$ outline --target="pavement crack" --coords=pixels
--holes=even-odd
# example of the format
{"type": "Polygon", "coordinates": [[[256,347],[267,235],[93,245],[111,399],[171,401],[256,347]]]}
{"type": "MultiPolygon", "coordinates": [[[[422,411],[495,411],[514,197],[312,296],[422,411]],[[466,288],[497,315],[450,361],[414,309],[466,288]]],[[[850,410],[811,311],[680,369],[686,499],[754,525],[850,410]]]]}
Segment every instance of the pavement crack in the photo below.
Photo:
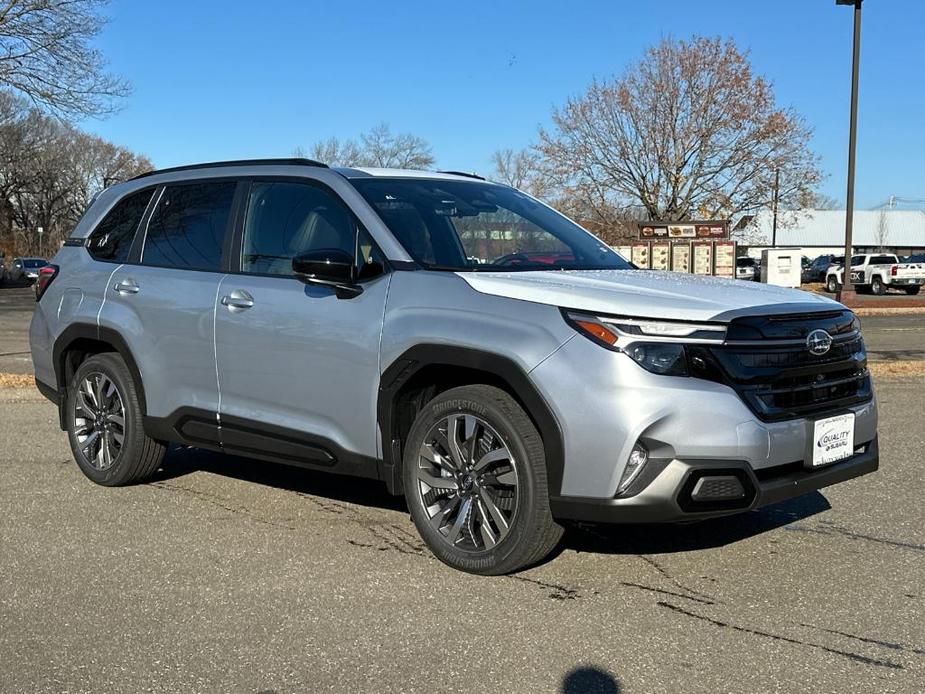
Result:
{"type": "Polygon", "coordinates": [[[645,555],[637,554],[636,556],[648,564],[653,568],[673,585],[677,588],[691,595],[710,601],[709,604],[715,604],[715,598],[712,596],[688,587],[679,581],[660,564],[655,560],[645,555]]]}
{"type": "Polygon", "coordinates": [[[785,526],[785,530],[826,535],[837,534],[855,540],[862,540],[885,545],[887,546],[916,551],[925,552],[925,545],[903,541],[877,537],[853,531],[847,528],[840,526],[826,523],[819,527],[811,527],[796,525],[791,525],[785,526]]]}
{"type": "Polygon", "coordinates": [[[673,604],[663,601],[657,601],[657,605],[672,611],[717,627],[795,645],[819,650],[844,657],[859,663],[880,667],[899,670],[905,669],[903,665],[890,661],[873,658],[849,651],[845,651],[818,644],[760,630],[733,624],[692,612],[673,604]]]}
{"type": "Polygon", "coordinates": [[[628,587],[638,589],[689,600],[706,605],[712,605],[716,604],[714,601],[666,590],[631,582],[621,581],[621,585],[628,587]]]}
{"type": "Polygon", "coordinates": [[[192,496],[204,502],[236,515],[242,516],[258,523],[288,530],[295,530],[295,527],[265,518],[242,508],[228,505],[224,499],[213,494],[188,487],[160,481],[149,483],[149,487],[165,490],[192,496]]]}
{"type": "Polygon", "coordinates": [[[559,584],[551,583],[522,576],[510,575],[508,578],[536,585],[551,591],[548,595],[549,598],[562,601],[579,599],[581,596],[578,590],[559,584]]]}
{"type": "Polygon", "coordinates": [[[925,655],[925,650],[920,649],[895,642],[887,641],[871,637],[861,636],[838,630],[805,623],[799,623],[800,626],[813,629],[840,636],[892,650],[911,653],[917,655],[925,655]]]}

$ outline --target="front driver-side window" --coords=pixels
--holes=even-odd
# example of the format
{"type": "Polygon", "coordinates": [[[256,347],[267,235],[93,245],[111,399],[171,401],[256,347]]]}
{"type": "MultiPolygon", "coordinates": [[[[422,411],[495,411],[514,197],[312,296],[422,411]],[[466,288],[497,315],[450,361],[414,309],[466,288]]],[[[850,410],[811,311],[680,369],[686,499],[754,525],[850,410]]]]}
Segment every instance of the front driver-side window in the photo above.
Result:
{"type": "MultiPolygon", "coordinates": [[[[349,211],[329,192],[320,187],[304,183],[285,181],[258,181],[251,185],[245,222],[241,262],[241,271],[258,274],[292,275],[291,263],[294,256],[312,251],[335,249],[341,250],[353,256],[357,249],[357,225],[349,211]]],[[[361,233],[359,241],[358,277],[365,278],[379,273],[370,271],[381,266],[381,259],[365,234],[361,233]]]]}

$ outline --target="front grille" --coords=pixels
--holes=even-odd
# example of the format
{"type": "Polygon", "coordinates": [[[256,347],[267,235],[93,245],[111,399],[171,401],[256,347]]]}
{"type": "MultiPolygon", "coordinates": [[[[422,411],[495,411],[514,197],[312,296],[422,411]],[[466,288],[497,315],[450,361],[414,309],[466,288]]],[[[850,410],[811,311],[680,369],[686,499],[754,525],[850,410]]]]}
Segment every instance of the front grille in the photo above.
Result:
{"type": "Polygon", "coordinates": [[[767,422],[818,414],[869,400],[872,395],[870,377],[867,369],[866,352],[855,318],[848,310],[821,314],[737,319],[730,324],[726,344],[708,348],[713,374],[733,387],[757,416],[767,422]],[[818,356],[811,353],[806,344],[806,335],[817,329],[825,329],[835,340],[828,352],[818,356]]]}

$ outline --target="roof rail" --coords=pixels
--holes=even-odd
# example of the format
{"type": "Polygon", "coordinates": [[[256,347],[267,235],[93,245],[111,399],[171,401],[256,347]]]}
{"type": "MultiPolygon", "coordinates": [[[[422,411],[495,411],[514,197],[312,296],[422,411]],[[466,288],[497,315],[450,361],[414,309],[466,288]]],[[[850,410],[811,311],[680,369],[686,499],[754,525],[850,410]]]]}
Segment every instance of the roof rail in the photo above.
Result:
{"type": "Polygon", "coordinates": [[[325,163],[305,158],[271,158],[267,159],[235,160],[201,163],[160,169],[144,173],[129,180],[135,180],[157,174],[232,166],[261,165],[296,165],[329,168],[325,163]]]}
{"type": "Polygon", "coordinates": [[[473,173],[449,170],[439,171],[437,173],[454,175],[466,177],[481,180],[486,180],[483,176],[473,173]]]}

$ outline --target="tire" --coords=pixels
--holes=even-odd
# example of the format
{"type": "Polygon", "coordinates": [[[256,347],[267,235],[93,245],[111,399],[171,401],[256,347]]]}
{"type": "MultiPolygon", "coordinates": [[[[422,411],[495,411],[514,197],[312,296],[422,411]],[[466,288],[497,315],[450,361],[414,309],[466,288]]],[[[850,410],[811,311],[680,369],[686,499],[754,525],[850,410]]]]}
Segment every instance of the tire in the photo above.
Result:
{"type": "Polygon", "coordinates": [[[139,482],[151,476],[160,466],[166,451],[165,445],[150,438],[144,432],[141,408],[135,383],[123,359],[116,353],[105,353],[91,356],[79,365],[69,385],[66,402],[66,416],[68,436],[74,458],[82,472],[92,481],[103,486],[121,486],[139,482]],[[102,400],[102,408],[97,403],[98,399],[102,400]],[[96,437],[88,444],[94,433],[96,437]]]}
{"type": "Polygon", "coordinates": [[[835,275],[829,275],[826,279],[826,291],[833,294],[837,291],[838,285],[835,275]]]}
{"type": "Polygon", "coordinates": [[[886,290],[885,286],[882,280],[879,276],[874,276],[871,281],[870,287],[871,291],[874,295],[883,295],[886,290]]]}
{"type": "Polygon", "coordinates": [[[918,295],[920,291],[921,287],[917,285],[915,286],[911,286],[905,287],[905,292],[909,295],[918,295]]]}
{"type": "Polygon", "coordinates": [[[418,414],[406,440],[402,471],[406,500],[413,520],[423,540],[439,560],[456,569],[474,574],[497,575],[510,573],[539,562],[553,550],[564,532],[551,515],[542,437],[519,404],[505,391],[486,385],[469,385],[448,390],[428,402],[418,414]],[[451,440],[458,442],[454,452],[451,440]]]}

